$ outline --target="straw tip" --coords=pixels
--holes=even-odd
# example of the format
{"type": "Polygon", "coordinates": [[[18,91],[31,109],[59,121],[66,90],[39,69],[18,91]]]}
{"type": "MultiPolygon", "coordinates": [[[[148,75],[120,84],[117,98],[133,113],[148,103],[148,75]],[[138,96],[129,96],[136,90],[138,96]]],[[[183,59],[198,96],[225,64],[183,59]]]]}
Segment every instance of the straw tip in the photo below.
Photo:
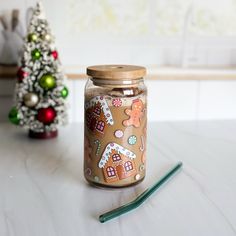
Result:
{"type": "Polygon", "coordinates": [[[103,215],[100,215],[99,217],[99,221],[102,223],[106,222],[105,221],[105,217],[104,219],[103,215]]]}
{"type": "Polygon", "coordinates": [[[183,165],[183,161],[182,163],[181,161],[176,164],[181,167],[183,165]]]}

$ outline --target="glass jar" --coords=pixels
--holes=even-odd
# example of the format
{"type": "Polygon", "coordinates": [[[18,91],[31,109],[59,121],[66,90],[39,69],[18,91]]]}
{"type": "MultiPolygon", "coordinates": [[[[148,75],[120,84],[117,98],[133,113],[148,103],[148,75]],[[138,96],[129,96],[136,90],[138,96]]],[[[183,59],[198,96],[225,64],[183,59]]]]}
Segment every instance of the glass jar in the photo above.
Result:
{"type": "Polygon", "coordinates": [[[123,187],[132,185],[138,183],[144,179],[146,168],[146,143],[147,121],[147,91],[143,78],[146,74],[145,67],[125,65],[105,65],[103,66],[92,66],[87,68],[87,75],[90,76],[85,87],[85,98],[84,143],[84,176],[88,182],[99,186],[108,187],[123,187]]]}

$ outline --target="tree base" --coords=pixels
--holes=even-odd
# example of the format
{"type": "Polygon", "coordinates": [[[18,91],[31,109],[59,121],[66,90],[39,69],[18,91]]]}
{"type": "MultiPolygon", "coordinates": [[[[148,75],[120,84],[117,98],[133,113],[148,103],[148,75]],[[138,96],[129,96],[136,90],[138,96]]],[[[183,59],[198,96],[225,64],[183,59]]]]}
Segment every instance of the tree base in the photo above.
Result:
{"type": "Polygon", "coordinates": [[[57,131],[43,132],[35,132],[31,130],[29,130],[29,137],[35,139],[40,139],[44,140],[45,139],[49,139],[54,138],[58,136],[58,131],[56,130],[57,131]]]}

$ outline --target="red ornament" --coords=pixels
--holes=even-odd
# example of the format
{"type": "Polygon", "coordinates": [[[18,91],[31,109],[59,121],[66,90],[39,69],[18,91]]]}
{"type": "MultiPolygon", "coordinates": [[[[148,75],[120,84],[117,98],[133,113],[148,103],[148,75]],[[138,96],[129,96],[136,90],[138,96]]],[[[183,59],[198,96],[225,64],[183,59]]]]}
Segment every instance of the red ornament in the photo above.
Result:
{"type": "Polygon", "coordinates": [[[55,60],[58,59],[58,52],[55,50],[51,52],[51,54],[55,60]]]}
{"type": "Polygon", "coordinates": [[[53,122],[56,116],[56,111],[51,107],[47,107],[49,108],[42,108],[38,110],[37,119],[41,122],[45,124],[49,124],[53,122]]]}
{"type": "Polygon", "coordinates": [[[17,77],[19,82],[21,82],[24,78],[28,76],[29,74],[20,67],[17,72],[17,77]]]}

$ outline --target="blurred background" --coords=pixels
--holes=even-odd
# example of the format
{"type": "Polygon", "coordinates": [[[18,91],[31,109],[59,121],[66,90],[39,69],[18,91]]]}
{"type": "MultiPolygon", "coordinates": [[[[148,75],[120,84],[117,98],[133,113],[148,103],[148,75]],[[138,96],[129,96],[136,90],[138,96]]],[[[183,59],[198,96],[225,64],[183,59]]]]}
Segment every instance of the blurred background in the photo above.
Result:
{"type": "MultiPolygon", "coordinates": [[[[115,63],[144,65],[148,70],[147,83],[149,91],[149,120],[194,120],[217,119],[236,119],[236,0],[215,1],[211,0],[94,0],[42,0],[45,11],[53,33],[56,38],[56,44],[66,73],[68,77],[67,84],[70,90],[70,121],[83,121],[83,88],[86,81],[85,70],[87,66],[95,64],[110,64],[115,63]]],[[[30,0],[0,0],[0,117],[0,121],[6,121],[8,112],[12,105],[14,89],[16,66],[23,43],[22,39],[26,34],[28,18],[28,9],[35,5],[36,1],[30,0]],[[14,14],[18,20],[14,30],[10,26],[14,14]]]]}

